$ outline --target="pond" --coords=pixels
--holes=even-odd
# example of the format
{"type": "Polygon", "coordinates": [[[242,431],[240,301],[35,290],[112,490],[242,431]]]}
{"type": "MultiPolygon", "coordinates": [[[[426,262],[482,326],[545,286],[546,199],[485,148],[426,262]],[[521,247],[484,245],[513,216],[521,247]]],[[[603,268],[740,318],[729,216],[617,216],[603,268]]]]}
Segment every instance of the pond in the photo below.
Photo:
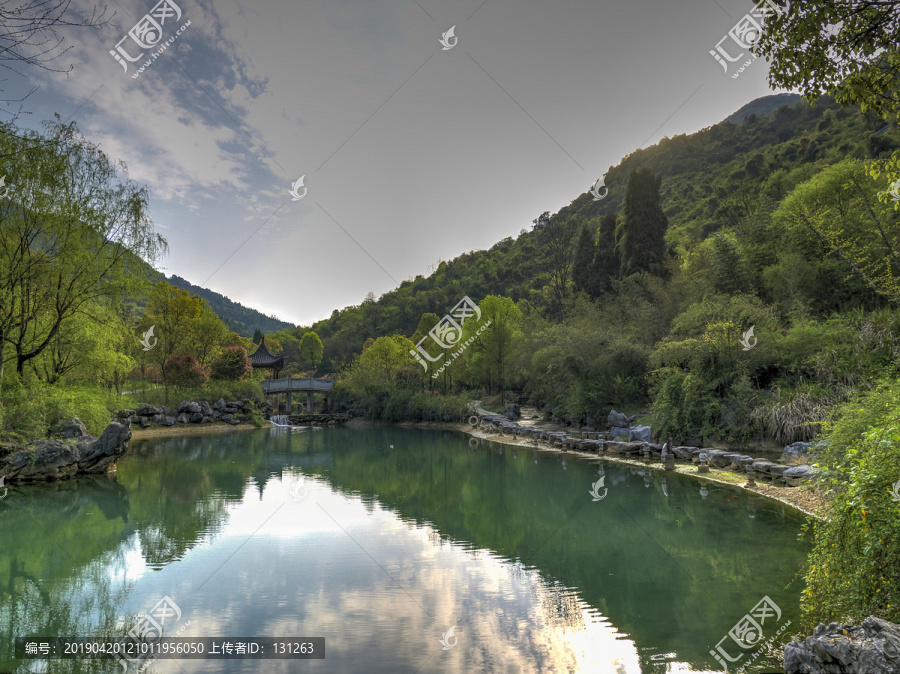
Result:
{"type": "MultiPolygon", "coordinates": [[[[154,659],[147,672],[604,672],[624,674],[723,670],[710,651],[740,656],[729,672],[750,661],[759,644],[791,620],[796,625],[804,564],[811,542],[801,530],[805,517],[785,506],[742,491],[660,471],[475,440],[459,433],[406,428],[268,429],[134,440],[116,475],[12,488],[0,504],[0,672],[122,672],[113,660],[12,659],[14,637],[122,636],[161,606],[170,606],[165,635],[187,637],[325,637],[325,660],[154,659]],[[747,614],[758,619],[761,636],[748,629],[747,614]]],[[[760,655],[746,671],[782,671],[760,655]]]]}

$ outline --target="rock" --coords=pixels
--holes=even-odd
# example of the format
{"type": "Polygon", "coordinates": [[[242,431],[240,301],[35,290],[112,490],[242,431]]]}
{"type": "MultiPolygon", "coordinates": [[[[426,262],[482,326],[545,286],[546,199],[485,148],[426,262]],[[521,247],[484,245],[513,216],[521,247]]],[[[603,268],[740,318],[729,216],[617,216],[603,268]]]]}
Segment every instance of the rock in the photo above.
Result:
{"type": "Polygon", "coordinates": [[[718,468],[729,468],[732,464],[733,460],[741,458],[739,453],[720,451],[719,453],[709,455],[708,462],[710,466],[718,468]]]}
{"type": "Polygon", "coordinates": [[[185,413],[192,414],[197,413],[201,411],[201,407],[199,403],[190,401],[183,401],[178,404],[177,408],[177,412],[181,413],[185,413]]]}
{"type": "Polygon", "coordinates": [[[158,421],[159,425],[166,426],[173,426],[177,423],[175,417],[171,416],[164,416],[158,421]]]}
{"type": "Polygon", "coordinates": [[[164,406],[163,405],[160,409],[162,414],[165,416],[173,416],[174,414],[174,410],[168,407],[164,406]]]}
{"type": "Polygon", "coordinates": [[[625,438],[630,440],[630,429],[627,427],[612,427],[610,431],[610,437],[614,438],[619,437],[625,438]]]}
{"type": "Polygon", "coordinates": [[[791,466],[783,472],[782,477],[789,486],[799,486],[804,482],[815,479],[821,470],[813,466],[807,465],[791,466]]]}
{"type": "Polygon", "coordinates": [[[221,420],[227,423],[232,423],[233,419],[233,414],[229,413],[225,413],[221,415],[221,420]]]}
{"type": "Polygon", "coordinates": [[[813,633],[802,642],[793,641],[785,646],[783,666],[787,674],[894,674],[900,671],[900,626],[874,616],[869,616],[858,626],[833,623],[827,626],[821,624],[816,627],[813,633]]]}
{"type": "Polygon", "coordinates": [[[119,409],[116,414],[118,418],[128,418],[136,415],[136,411],[129,409],[119,409]]]}
{"type": "Polygon", "coordinates": [[[606,451],[611,454],[626,454],[630,443],[624,442],[613,441],[609,441],[605,443],[606,451]]]}
{"type": "Polygon", "coordinates": [[[687,446],[679,446],[673,448],[673,452],[677,459],[689,461],[692,460],[695,450],[700,451],[696,449],[698,448],[687,446]]]}
{"type": "Polygon", "coordinates": [[[136,411],[136,414],[140,416],[154,416],[162,413],[162,410],[158,407],[146,404],[141,404],[136,411]]]}
{"type": "Polygon", "coordinates": [[[630,427],[629,439],[630,441],[645,442],[649,443],[653,441],[652,430],[650,426],[639,425],[630,427]]]}
{"type": "Polygon", "coordinates": [[[178,415],[177,419],[177,423],[184,424],[188,423],[189,421],[189,417],[186,413],[182,413],[178,415]]]}
{"type": "Polygon", "coordinates": [[[239,400],[235,401],[231,401],[227,403],[230,407],[231,406],[235,407],[239,409],[243,408],[246,404],[242,401],[239,400]]]}
{"type": "Polygon", "coordinates": [[[213,406],[216,410],[223,411],[226,405],[224,399],[220,398],[213,406]]]}
{"type": "Polygon", "coordinates": [[[140,417],[140,419],[139,423],[142,429],[143,428],[148,428],[150,425],[150,420],[146,417],[140,417]]]}
{"type": "Polygon", "coordinates": [[[784,447],[784,455],[793,455],[795,456],[808,454],[810,448],[812,443],[802,442],[799,441],[784,447]]]}
{"type": "Polygon", "coordinates": [[[207,401],[200,401],[199,406],[200,404],[200,412],[205,416],[212,416],[213,412],[212,408],[207,401]]]}
{"type": "Polygon", "coordinates": [[[213,421],[212,417],[208,416],[203,416],[201,423],[212,423],[213,421]]]}
{"type": "Polygon", "coordinates": [[[517,420],[521,418],[521,414],[520,405],[513,403],[509,403],[506,407],[504,414],[505,417],[510,420],[517,420]]]}
{"type": "Polygon", "coordinates": [[[0,473],[10,479],[57,479],[70,477],[80,473],[103,472],[128,449],[128,441],[131,437],[130,424],[126,422],[112,422],[100,437],[80,436],[75,442],[59,439],[41,440],[0,460],[0,473]]]}
{"type": "Polygon", "coordinates": [[[198,411],[190,415],[189,420],[190,423],[199,423],[203,420],[204,416],[201,412],[198,411]]]}
{"type": "Polygon", "coordinates": [[[7,478],[26,479],[57,479],[69,477],[76,474],[78,457],[76,446],[59,439],[37,441],[31,448],[19,451],[6,458],[6,466],[0,469],[7,478]]]}
{"type": "Polygon", "coordinates": [[[231,419],[226,422],[232,425],[237,425],[241,423],[243,419],[244,418],[240,415],[233,415],[231,419]]]}
{"type": "Polygon", "coordinates": [[[769,471],[772,476],[782,477],[786,471],[792,467],[778,464],[772,464],[769,471]]]}
{"type": "Polygon", "coordinates": [[[765,474],[769,474],[772,466],[777,466],[772,462],[764,459],[760,460],[758,459],[753,461],[751,465],[756,472],[765,474]]]}
{"type": "Polygon", "coordinates": [[[629,418],[625,415],[612,410],[608,416],[608,426],[611,428],[628,428],[630,424],[629,418]]]}
{"type": "Polygon", "coordinates": [[[90,473],[106,472],[111,464],[124,454],[128,447],[128,443],[132,436],[129,424],[114,422],[108,425],[99,438],[93,439],[89,437],[78,441],[79,455],[79,461],[78,466],[81,472],[90,473]]]}
{"type": "Polygon", "coordinates": [[[58,423],[53,425],[50,430],[51,437],[66,439],[75,439],[89,435],[85,425],[76,416],[70,420],[58,423]]]}

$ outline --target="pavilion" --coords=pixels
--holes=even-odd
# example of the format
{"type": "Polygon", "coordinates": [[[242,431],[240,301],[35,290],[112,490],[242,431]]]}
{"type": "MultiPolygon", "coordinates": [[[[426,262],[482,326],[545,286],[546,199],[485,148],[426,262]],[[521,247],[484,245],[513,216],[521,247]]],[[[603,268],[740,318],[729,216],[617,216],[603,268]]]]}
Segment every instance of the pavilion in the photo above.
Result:
{"type": "Polygon", "coordinates": [[[273,369],[273,379],[277,379],[280,371],[284,366],[284,355],[275,356],[267,348],[265,342],[265,337],[263,337],[258,348],[249,358],[253,368],[273,369]]]}

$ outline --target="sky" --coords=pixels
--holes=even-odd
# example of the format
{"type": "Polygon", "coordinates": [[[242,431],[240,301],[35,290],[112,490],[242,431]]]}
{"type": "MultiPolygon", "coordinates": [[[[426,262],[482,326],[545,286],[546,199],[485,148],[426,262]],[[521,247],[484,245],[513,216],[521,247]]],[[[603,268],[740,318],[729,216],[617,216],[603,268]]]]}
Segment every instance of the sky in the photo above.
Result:
{"type": "MultiPolygon", "coordinates": [[[[555,212],[572,201],[628,154],[670,136],[689,134],[719,122],[750,101],[769,94],[766,62],[759,59],[733,79],[741,60],[725,68],[709,53],[754,6],[751,0],[325,0],[161,0],[121,0],[107,5],[113,20],[101,30],[67,28],[59,31],[69,49],[54,65],[73,68],[68,74],[27,67],[7,73],[1,86],[9,99],[39,88],[24,101],[19,126],[34,128],[57,112],[65,122],[74,120],[86,137],[128,167],[129,177],[150,189],[150,217],[170,248],[158,267],[284,321],[307,326],[374,293],[376,297],[462,253],[486,248],[527,228],[542,211],[555,212]],[[139,30],[147,14],[156,17],[162,37],[139,30]]],[[[732,58],[742,52],[729,37],[722,45],[732,58]]],[[[91,1],[72,0],[76,11],[91,11],[91,1]]]]}

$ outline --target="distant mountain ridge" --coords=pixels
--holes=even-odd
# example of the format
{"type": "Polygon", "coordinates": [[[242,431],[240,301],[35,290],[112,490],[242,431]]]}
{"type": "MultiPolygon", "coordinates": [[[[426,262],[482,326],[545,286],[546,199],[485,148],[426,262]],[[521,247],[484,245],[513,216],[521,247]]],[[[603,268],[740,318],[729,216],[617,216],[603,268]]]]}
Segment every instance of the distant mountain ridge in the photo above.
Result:
{"type": "Polygon", "coordinates": [[[791,105],[801,100],[802,97],[798,94],[790,93],[783,93],[781,94],[775,94],[758,98],[746,104],[723,121],[738,124],[742,124],[746,118],[753,114],[759,117],[764,117],[771,118],[775,110],[782,106],[791,105]]]}
{"type": "Polygon", "coordinates": [[[229,329],[246,338],[252,338],[254,332],[257,328],[264,333],[276,332],[294,327],[292,323],[285,322],[273,316],[268,316],[254,309],[242,305],[217,292],[192,284],[184,278],[174,275],[168,277],[161,275],[167,283],[195,295],[208,302],[211,308],[229,329]]]}

